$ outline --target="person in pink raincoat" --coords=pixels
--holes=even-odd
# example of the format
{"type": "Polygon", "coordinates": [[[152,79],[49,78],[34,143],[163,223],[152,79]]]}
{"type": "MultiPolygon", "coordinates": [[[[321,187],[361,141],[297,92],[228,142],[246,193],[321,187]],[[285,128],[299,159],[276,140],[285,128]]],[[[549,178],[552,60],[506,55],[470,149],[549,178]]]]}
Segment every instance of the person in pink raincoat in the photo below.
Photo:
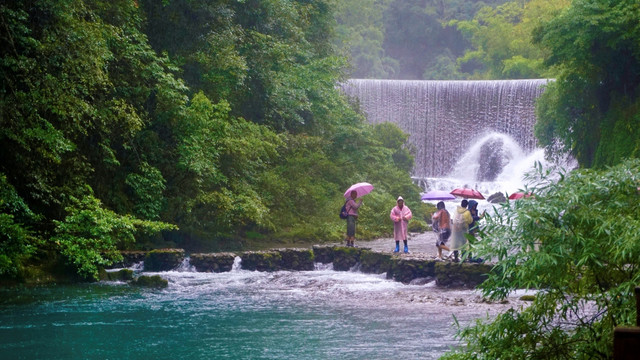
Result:
{"type": "Polygon", "coordinates": [[[408,206],[405,205],[403,199],[400,195],[397,199],[397,205],[391,210],[390,215],[391,220],[394,222],[394,237],[396,245],[394,252],[395,253],[399,252],[399,243],[401,239],[404,244],[404,253],[408,253],[408,246],[407,242],[408,226],[409,221],[412,217],[412,213],[408,206]]]}

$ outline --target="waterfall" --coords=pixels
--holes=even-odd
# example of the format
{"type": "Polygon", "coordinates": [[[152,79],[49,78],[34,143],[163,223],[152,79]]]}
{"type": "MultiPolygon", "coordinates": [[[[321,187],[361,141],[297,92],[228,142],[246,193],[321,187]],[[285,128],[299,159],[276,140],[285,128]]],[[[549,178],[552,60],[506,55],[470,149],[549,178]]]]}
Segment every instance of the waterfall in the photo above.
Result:
{"type": "Polygon", "coordinates": [[[189,257],[185,257],[182,261],[180,265],[175,269],[175,271],[180,272],[195,272],[197,271],[195,267],[190,263],[190,259],[189,257]]]}
{"type": "Polygon", "coordinates": [[[533,131],[535,120],[535,102],[544,90],[544,86],[550,80],[544,79],[480,81],[424,81],[351,79],[341,86],[344,93],[358,103],[370,123],[393,122],[409,135],[409,141],[416,149],[413,176],[417,178],[437,177],[450,175],[458,162],[477,141],[492,134],[497,135],[492,142],[485,142],[485,147],[477,150],[482,154],[476,179],[493,180],[499,175],[506,164],[505,159],[512,155],[500,149],[514,147],[499,135],[504,135],[513,140],[525,155],[535,151],[537,144],[533,131]]]}
{"type": "Polygon", "coordinates": [[[231,271],[235,272],[236,271],[240,271],[242,268],[242,259],[238,256],[237,255],[234,259],[234,260],[231,271]]]}

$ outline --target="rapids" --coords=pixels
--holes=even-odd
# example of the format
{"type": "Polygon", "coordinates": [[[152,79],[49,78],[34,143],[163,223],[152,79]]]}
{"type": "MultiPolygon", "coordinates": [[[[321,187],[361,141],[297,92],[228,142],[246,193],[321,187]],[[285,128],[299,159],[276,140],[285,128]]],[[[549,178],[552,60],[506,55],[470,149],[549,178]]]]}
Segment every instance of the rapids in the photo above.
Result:
{"type": "Polygon", "coordinates": [[[507,303],[493,304],[486,302],[476,291],[440,289],[432,283],[420,285],[406,285],[386,279],[384,275],[367,275],[355,271],[343,272],[333,271],[330,265],[317,265],[315,271],[266,273],[241,270],[239,265],[228,273],[198,273],[187,270],[157,273],[170,281],[168,288],[161,290],[138,289],[119,282],[31,288],[0,289],[0,351],[6,359],[125,359],[226,359],[324,359],[328,358],[359,359],[415,358],[436,359],[451,347],[457,346],[454,315],[462,325],[513,307],[527,306],[514,294],[507,303]]]}

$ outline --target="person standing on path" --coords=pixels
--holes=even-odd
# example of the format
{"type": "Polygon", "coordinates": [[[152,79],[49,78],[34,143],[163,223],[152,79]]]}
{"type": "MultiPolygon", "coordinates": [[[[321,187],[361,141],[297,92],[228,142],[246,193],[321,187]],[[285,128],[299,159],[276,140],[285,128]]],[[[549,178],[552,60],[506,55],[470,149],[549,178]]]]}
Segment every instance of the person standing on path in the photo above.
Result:
{"type": "Polygon", "coordinates": [[[468,204],[468,200],[465,199],[461,201],[461,205],[457,206],[456,212],[454,216],[453,223],[452,234],[451,236],[452,240],[451,249],[454,253],[454,261],[457,262],[459,261],[458,256],[458,251],[462,249],[467,243],[466,235],[469,229],[469,225],[473,222],[472,216],[467,208],[468,204]]]}
{"type": "Polygon", "coordinates": [[[358,216],[358,210],[363,202],[361,198],[356,204],[357,191],[353,190],[350,194],[350,199],[348,199],[346,203],[347,217],[347,233],[346,246],[350,247],[354,247],[356,229],[356,225],[358,216]]]}
{"type": "MultiPolygon", "coordinates": [[[[469,234],[475,238],[479,230],[479,221],[483,218],[485,214],[480,215],[477,208],[478,202],[474,200],[468,200],[468,209],[472,218],[472,222],[469,226],[469,234]]],[[[468,256],[469,262],[481,262],[484,261],[480,258],[473,258],[471,252],[469,252],[468,256]]]]}
{"type": "Polygon", "coordinates": [[[441,201],[436,204],[438,211],[431,216],[435,226],[437,223],[438,231],[438,236],[436,242],[436,246],[438,250],[438,255],[436,259],[443,260],[442,254],[442,250],[452,251],[446,244],[451,234],[451,226],[450,213],[446,210],[444,202],[441,201]]]}
{"type": "Polygon", "coordinates": [[[391,210],[390,215],[391,220],[394,222],[394,238],[396,245],[394,252],[395,253],[399,252],[399,242],[402,240],[404,244],[404,253],[409,253],[407,240],[408,238],[408,225],[409,221],[412,217],[412,213],[408,206],[405,205],[403,199],[400,195],[397,199],[397,205],[391,210]]]}
{"type": "Polygon", "coordinates": [[[477,210],[478,202],[474,200],[469,200],[468,203],[468,207],[467,207],[469,211],[473,221],[472,222],[469,226],[469,233],[475,236],[475,235],[478,231],[479,227],[478,222],[480,220],[484,217],[484,214],[480,216],[478,209],[477,210]]]}

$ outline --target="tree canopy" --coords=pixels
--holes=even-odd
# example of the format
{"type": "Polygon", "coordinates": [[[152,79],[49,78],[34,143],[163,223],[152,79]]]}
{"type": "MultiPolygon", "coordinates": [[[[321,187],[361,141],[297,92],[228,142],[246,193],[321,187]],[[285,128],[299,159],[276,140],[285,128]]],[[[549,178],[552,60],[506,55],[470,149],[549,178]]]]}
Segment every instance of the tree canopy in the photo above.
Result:
{"type": "Polygon", "coordinates": [[[119,259],[117,249],[177,246],[193,249],[239,248],[247,239],[340,241],[344,226],[336,214],[343,200],[342,193],[353,182],[368,181],[376,184],[376,194],[371,196],[362,212],[371,211],[369,219],[361,221],[361,237],[380,236],[392,226],[376,213],[385,213],[399,193],[419,203],[419,189],[412,183],[408,172],[413,161],[403,132],[371,126],[335,85],[344,79],[346,62],[334,48],[334,10],[332,1],[232,0],[109,1],[39,0],[27,2],[5,2],[0,5],[0,73],[3,79],[0,89],[0,182],[0,274],[16,274],[28,260],[58,255],[85,277],[95,276],[99,267],[119,259]]]}
{"type": "Polygon", "coordinates": [[[546,64],[560,68],[560,72],[555,82],[550,85],[539,101],[538,120],[535,131],[540,143],[552,152],[566,152],[572,154],[583,167],[602,167],[615,164],[627,157],[638,157],[640,153],[640,94],[638,85],[640,81],[640,3],[632,0],[612,1],[578,0],[568,9],[536,29],[534,41],[547,50],[546,64]]]}
{"type": "Polygon", "coordinates": [[[464,55],[457,60],[461,72],[474,79],[514,79],[547,78],[555,76],[556,69],[543,62],[546,52],[532,42],[532,32],[541,22],[551,19],[561,10],[566,8],[571,4],[569,0],[533,0],[524,2],[511,1],[495,7],[485,6],[478,11],[472,20],[451,20],[450,24],[456,27],[471,43],[471,47],[465,51],[464,55]]]}
{"type": "Polygon", "coordinates": [[[338,34],[336,44],[349,58],[351,62],[350,76],[356,78],[381,78],[388,79],[433,80],[464,79],[466,75],[459,72],[456,61],[469,47],[469,43],[458,29],[448,22],[455,20],[467,21],[472,19],[480,9],[486,6],[496,6],[507,0],[489,0],[485,1],[465,0],[346,0],[338,2],[337,8],[338,34]]]}

